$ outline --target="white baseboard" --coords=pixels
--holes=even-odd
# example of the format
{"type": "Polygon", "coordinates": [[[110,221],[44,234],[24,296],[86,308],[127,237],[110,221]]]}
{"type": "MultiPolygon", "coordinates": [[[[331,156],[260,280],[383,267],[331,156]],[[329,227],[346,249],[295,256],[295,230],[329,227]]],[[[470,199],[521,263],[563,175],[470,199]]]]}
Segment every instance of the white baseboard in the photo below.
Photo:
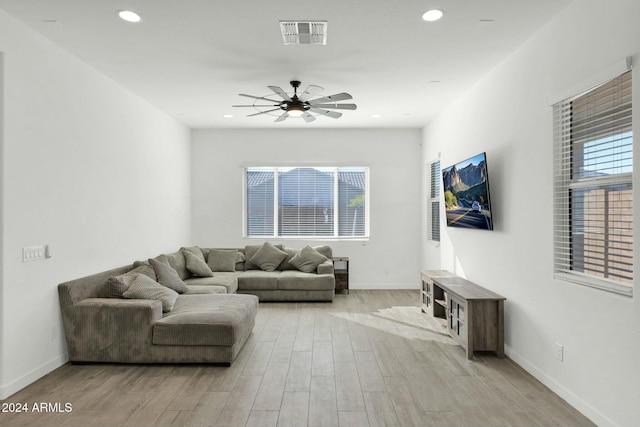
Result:
{"type": "Polygon", "coordinates": [[[397,283],[386,282],[382,283],[350,283],[349,286],[350,290],[368,290],[366,289],[375,290],[394,290],[419,289],[419,284],[413,283],[397,283]]]}
{"type": "Polygon", "coordinates": [[[577,410],[596,424],[601,427],[617,427],[614,422],[580,398],[571,391],[546,374],[510,348],[509,346],[505,345],[505,353],[509,358],[567,402],[577,410]]]}
{"type": "Polygon", "coordinates": [[[68,354],[63,354],[20,377],[8,384],[4,384],[0,385],[0,400],[6,399],[17,392],[41,378],[64,364],[68,361],[68,354]]]}

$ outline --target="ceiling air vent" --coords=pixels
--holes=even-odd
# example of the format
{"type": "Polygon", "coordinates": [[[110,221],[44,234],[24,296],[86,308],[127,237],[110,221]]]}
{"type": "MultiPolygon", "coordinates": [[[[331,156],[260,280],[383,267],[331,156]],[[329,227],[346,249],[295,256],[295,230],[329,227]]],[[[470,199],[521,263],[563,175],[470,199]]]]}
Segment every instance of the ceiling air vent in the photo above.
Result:
{"type": "Polygon", "coordinates": [[[326,45],[327,35],[327,21],[280,21],[280,26],[284,43],[285,45],[298,44],[317,44],[326,45]]]}

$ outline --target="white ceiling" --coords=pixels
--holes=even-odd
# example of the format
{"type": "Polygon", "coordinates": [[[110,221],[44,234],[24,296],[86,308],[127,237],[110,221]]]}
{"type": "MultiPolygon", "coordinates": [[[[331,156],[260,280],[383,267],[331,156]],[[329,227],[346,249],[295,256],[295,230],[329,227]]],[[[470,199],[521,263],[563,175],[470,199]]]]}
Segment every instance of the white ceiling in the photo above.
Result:
{"type": "Polygon", "coordinates": [[[0,0],[0,7],[122,85],[191,128],[224,127],[280,128],[285,127],[422,127],[449,103],[469,88],[568,4],[571,0],[305,0],[0,0]],[[232,108],[232,104],[246,104],[250,100],[237,94],[270,95],[267,85],[279,86],[289,93],[291,79],[302,80],[302,89],[311,84],[324,87],[323,96],[348,91],[359,108],[354,111],[345,111],[339,120],[321,116],[311,124],[297,118],[275,123],[273,116],[244,117],[253,109],[232,108]],[[279,20],[328,20],[328,45],[283,45],[279,27],[279,20]],[[116,12],[122,9],[134,10],[144,18],[140,24],[125,23],[118,18],[116,12]],[[441,8],[446,15],[439,22],[427,23],[420,18],[430,8],[441,8]],[[224,114],[233,114],[234,118],[223,118],[224,114]]]}

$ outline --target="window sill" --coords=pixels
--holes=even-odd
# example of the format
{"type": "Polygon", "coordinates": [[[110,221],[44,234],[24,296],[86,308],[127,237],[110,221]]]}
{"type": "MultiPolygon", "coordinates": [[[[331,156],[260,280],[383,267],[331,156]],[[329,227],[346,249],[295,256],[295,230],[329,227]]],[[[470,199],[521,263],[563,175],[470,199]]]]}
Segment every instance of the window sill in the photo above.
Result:
{"type": "Polygon", "coordinates": [[[601,290],[629,297],[633,297],[633,286],[622,284],[604,279],[600,279],[575,273],[555,273],[554,278],[560,280],[601,290]]]}
{"type": "Polygon", "coordinates": [[[308,236],[258,236],[252,237],[244,236],[243,239],[250,241],[289,241],[287,240],[311,241],[352,242],[362,242],[364,243],[369,241],[369,237],[332,237],[320,236],[318,237],[308,236]]]}

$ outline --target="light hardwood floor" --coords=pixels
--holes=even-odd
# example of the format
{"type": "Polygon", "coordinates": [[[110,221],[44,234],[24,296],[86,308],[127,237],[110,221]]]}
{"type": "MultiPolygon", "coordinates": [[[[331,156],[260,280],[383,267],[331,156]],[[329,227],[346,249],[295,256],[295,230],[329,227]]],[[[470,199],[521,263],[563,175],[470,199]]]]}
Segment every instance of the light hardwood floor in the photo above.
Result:
{"type": "Polygon", "coordinates": [[[65,365],[2,402],[34,404],[38,402],[72,404],[71,413],[0,413],[0,426],[416,426],[590,426],[594,424],[507,358],[499,359],[489,354],[477,355],[473,361],[466,360],[465,352],[445,335],[433,330],[418,309],[418,291],[352,291],[350,295],[337,295],[333,303],[265,303],[260,305],[254,332],[231,367],[200,365],[117,365],[111,364],[65,365]]]}

